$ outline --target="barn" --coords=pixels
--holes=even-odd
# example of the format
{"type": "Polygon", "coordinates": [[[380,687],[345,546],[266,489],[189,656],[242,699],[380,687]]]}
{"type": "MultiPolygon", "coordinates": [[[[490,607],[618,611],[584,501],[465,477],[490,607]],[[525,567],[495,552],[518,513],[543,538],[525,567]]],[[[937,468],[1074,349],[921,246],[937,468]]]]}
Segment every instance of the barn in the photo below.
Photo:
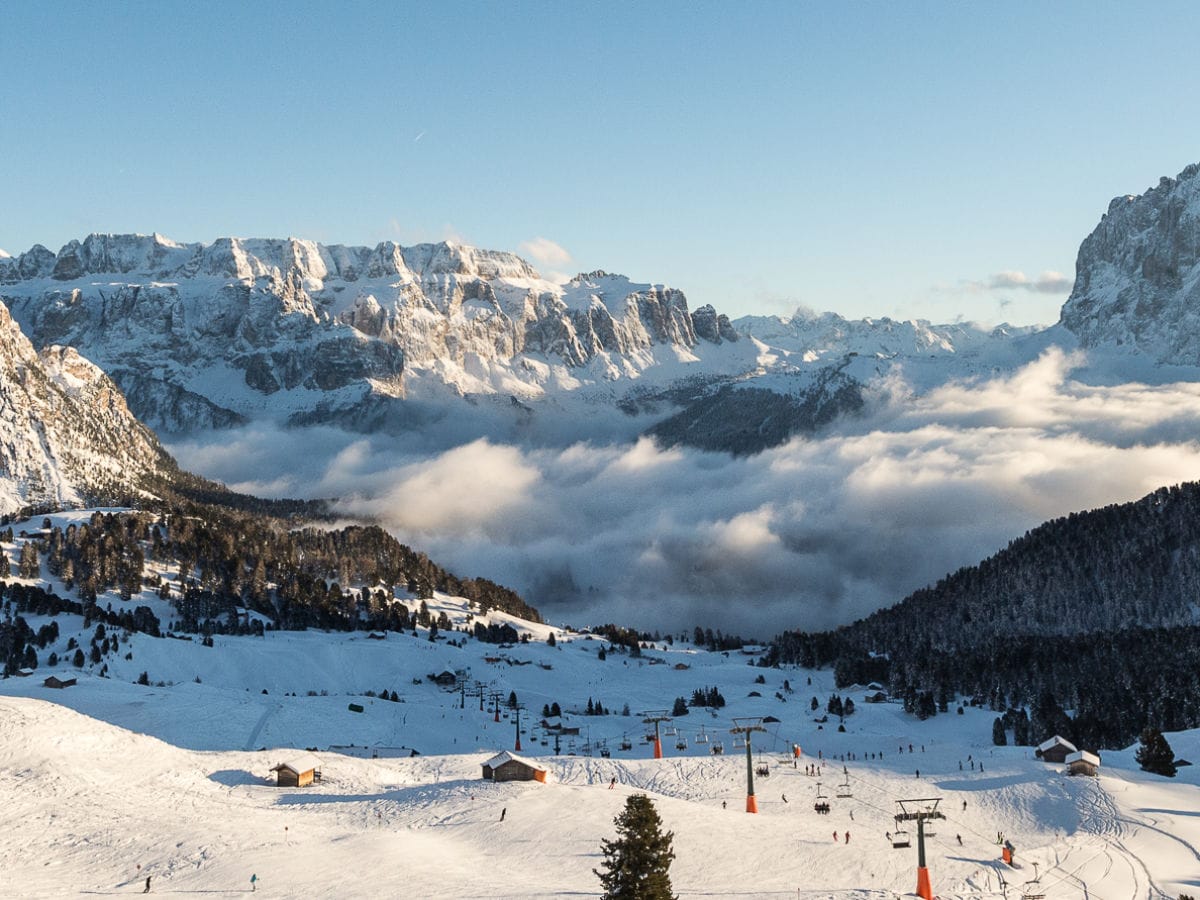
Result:
{"type": "Polygon", "coordinates": [[[1058,735],[1054,736],[1037,746],[1035,756],[1045,762],[1058,763],[1063,763],[1068,755],[1076,752],[1077,748],[1070,742],[1058,735]]]}
{"type": "Polygon", "coordinates": [[[277,773],[277,784],[281,787],[302,787],[310,785],[315,781],[320,781],[320,760],[310,753],[300,754],[273,767],[271,771],[277,773]]]}
{"type": "Polygon", "coordinates": [[[1065,761],[1068,767],[1068,775],[1080,775],[1097,776],[1101,761],[1098,755],[1085,751],[1077,751],[1066,756],[1065,761]]]}
{"type": "Polygon", "coordinates": [[[48,688],[61,689],[75,685],[78,681],[74,678],[61,679],[56,676],[52,675],[44,679],[43,686],[48,688]]]}
{"type": "Polygon", "coordinates": [[[534,780],[544,783],[546,779],[547,770],[528,760],[518,756],[508,751],[503,751],[482,764],[482,776],[484,780],[503,781],[527,781],[534,780]]]}

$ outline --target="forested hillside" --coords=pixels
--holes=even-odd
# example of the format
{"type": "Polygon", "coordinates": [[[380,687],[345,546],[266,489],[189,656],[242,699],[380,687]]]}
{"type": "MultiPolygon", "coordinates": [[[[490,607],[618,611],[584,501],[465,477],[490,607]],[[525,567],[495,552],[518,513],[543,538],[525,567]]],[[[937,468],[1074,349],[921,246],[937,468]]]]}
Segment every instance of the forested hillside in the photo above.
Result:
{"type": "MultiPolygon", "coordinates": [[[[57,599],[41,589],[13,585],[7,593],[21,612],[45,605],[79,604],[79,613],[104,622],[113,598],[104,599],[105,592],[115,592],[121,601],[129,601],[144,588],[154,589],[176,611],[171,630],[204,633],[261,633],[264,628],[301,629],[312,627],[337,630],[410,628],[423,612],[411,617],[406,606],[389,602],[395,587],[418,598],[431,598],[434,590],[469,599],[481,615],[494,608],[539,623],[539,613],[510,590],[483,578],[459,578],[375,526],[335,528],[295,527],[282,519],[180,500],[148,510],[93,514],[89,521],[63,528],[47,523],[22,543],[16,571],[23,578],[53,577],[68,595],[57,599]]],[[[15,539],[10,526],[0,537],[10,543],[15,539]]],[[[160,622],[137,629],[157,634],[160,622]]],[[[7,661],[19,666],[20,655],[3,654],[7,661]]]]}
{"type": "Polygon", "coordinates": [[[892,607],[837,631],[815,634],[785,633],[772,642],[767,661],[835,667],[839,684],[885,680],[912,710],[927,715],[946,710],[956,693],[998,710],[1029,706],[1035,714],[1028,739],[1039,742],[1052,721],[1084,743],[1111,746],[1131,740],[1145,723],[1172,730],[1200,725],[1200,628],[1195,627],[1200,581],[1200,484],[1187,484],[1159,490],[1137,502],[1073,515],[1044,524],[978,565],[962,569],[892,607]],[[1061,720],[1062,709],[1076,711],[1073,723],[1061,720]]]}

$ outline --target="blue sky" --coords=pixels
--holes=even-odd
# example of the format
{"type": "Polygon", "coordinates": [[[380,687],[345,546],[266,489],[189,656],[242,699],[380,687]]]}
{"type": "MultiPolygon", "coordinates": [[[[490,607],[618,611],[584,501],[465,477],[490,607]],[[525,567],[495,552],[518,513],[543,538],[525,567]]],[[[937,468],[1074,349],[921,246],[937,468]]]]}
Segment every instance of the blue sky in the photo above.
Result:
{"type": "Polygon", "coordinates": [[[454,239],[495,249],[524,250],[542,270],[567,273],[602,268],[683,288],[694,305],[707,302],[731,314],[789,312],[800,304],[845,315],[1053,322],[1067,289],[1047,271],[1072,277],[1076,249],[1115,195],[1140,192],[1200,158],[1194,40],[1200,21],[1195,4],[707,3],[34,3],[14,2],[0,9],[0,246],[14,254],[40,242],[52,248],[93,231],[158,231],[180,240],[291,235],[341,243],[454,239]]]}

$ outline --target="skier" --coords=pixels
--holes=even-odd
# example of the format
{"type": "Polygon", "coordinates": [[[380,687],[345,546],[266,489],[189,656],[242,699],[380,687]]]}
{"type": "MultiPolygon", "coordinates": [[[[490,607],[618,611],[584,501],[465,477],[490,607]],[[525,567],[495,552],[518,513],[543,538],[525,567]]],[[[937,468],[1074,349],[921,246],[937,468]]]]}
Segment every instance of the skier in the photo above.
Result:
{"type": "Polygon", "coordinates": [[[722,806],[723,810],[727,808],[727,801],[722,800],[722,806]]]}
{"type": "Polygon", "coordinates": [[[145,885],[143,893],[149,893],[150,891],[151,880],[151,876],[147,875],[145,882],[145,885]]]}
{"type": "Polygon", "coordinates": [[[964,799],[962,803],[962,810],[966,812],[967,806],[967,800],[964,799]]]}
{"type": "Polygon", "coordinates": [[[850,833],[848,830],[845,834],[844,839],[844,843],[848,845],[850,838],[850,833]]]}
{"type": "Polygon", "coordinates": [[[957,841],[960,847],[961,846],[963,845],[963,840],[962,842],[961,834],[956,834],[957,841]]]}
{"type": "Polygon", "coordinates": [[[835,830],[833,833],[833,839],[835,843],[838,842],[838,834],[835,830]]]}
{"type": "Polygon", "coordinates": [[[502,822],[505,820],[506,812],[506,807],[501,809],[503,810],[502,811],[501,816],[499,821],[502,822]]]}
{"type": "Polygon", "coordinates": [[[256,892],[256,886],[257,878],[256,874],[251,874],[250,880],[252,888],[252,892],[256,892]]]}
{"type": "Polygon", "coordinates": [[[617,780],[615,776],[610,779],[609,790],[615,789],[617,780]]]}
{"type": "Polygon", "coordinates": [[[854,820],[854,814],[853,810],[850,810],[850,817],[853,822],[854,820]]]}
{"type": "Polygon", "coordinates": [[[919,779],[920,777],[920,773],[918,768],[916,771],[915,769],[915,777],[919,779]]]}
{"type": "Polygon", "coordinates": [[[786,797],[786,794],[782,794],[781,797],[782,797],[782,801],[787,805],[788,801],[786,797]]]}

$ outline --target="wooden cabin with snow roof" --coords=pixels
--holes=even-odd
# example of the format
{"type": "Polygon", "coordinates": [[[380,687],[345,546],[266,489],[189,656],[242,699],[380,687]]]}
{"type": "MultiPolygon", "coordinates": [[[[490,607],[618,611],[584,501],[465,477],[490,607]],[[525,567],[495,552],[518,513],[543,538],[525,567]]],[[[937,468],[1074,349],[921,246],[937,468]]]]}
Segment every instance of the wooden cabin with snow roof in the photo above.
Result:
{"type": "Polygon", "coordinates": [[[1053,737],[1039,744],[1035,751],[1035,756],[1044,762],[1057,763],[1063,763],[1068,755],[1076,752],[1077,748],[1070,742],[1058,735],[1054,735],[1053,737]]]}
{"type": "Polygon", "coordinates": [[[502,781],[537,781],[545,784],[547,770],[533,762],[508,751],[503,751],[482,764],[482,776],[485,780],[502,781]]]}
{"type": "Polygon", "coordinates": [[[320,781],[321,777],[319,759],[309,752],[295,756],[274,766],[271,771],[277,773],[277,786],[282,787],[302,787],[310,785],[315,781],[320,781]]]}
{"type": "Polygon", "coordinates": [[[1065,759],[1068,769],[1068,775],[1078,775],[1097,776],[1101,761],[1099,755],[1083,750],[1066,755],[1065,759]]]}

